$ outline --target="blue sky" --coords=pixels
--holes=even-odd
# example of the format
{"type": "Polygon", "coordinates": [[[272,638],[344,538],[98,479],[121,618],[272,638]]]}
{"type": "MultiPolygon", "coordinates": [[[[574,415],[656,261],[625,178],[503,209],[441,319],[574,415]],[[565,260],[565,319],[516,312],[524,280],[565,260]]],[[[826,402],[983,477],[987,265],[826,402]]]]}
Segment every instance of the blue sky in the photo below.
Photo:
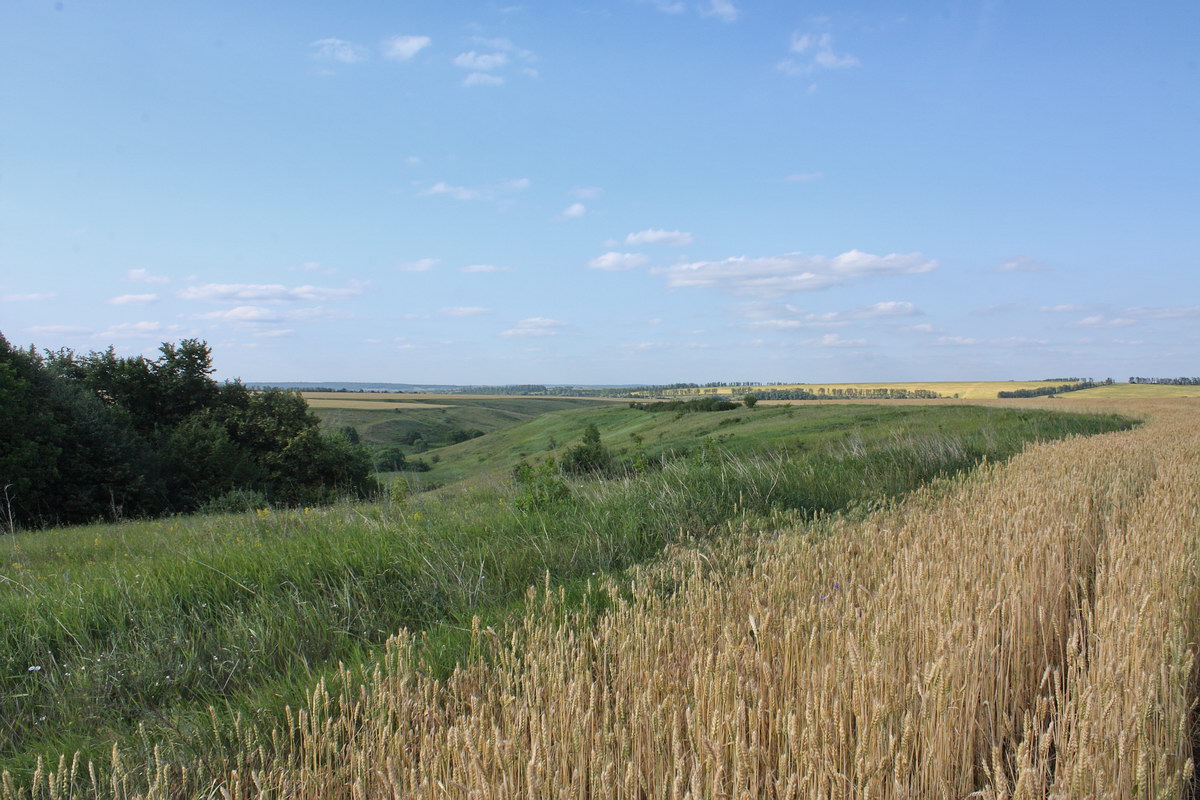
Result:
{"type": "Polygon", "coordinates": [[[435,383],[926,380],[1197,375],[1200,349],[1200,6],[1192,3],[756,2],[749,0],[613,0],[609,2],[104,2],[10,0],[0,12],[0,332],[17,344],[151,353],[161,341],[197,336],[211,343],[222,378],[435,383]]]}

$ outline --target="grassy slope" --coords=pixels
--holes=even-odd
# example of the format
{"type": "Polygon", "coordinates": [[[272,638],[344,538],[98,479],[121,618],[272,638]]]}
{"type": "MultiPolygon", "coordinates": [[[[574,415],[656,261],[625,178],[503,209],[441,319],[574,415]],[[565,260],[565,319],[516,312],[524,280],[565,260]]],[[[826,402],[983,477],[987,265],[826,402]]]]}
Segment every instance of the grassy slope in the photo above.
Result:
{"type": "Polygon", "coordinates": [[[313,409],[325,427],[337,429],[349,425],[357,429],[363,442],[369,444],[388,444],[413,431],[420,433],[429,441],[441,441],[454,429],[478,429],[487,433],[557,411],[588,407],[604,407],[608,403],[589,399],[561,398],[483,397],[455,397],[452,402],[442,399],[435,401],[422,399],[414,402],[424,408],[387,409],[388,397],[423,398],[419,395],[380,395],[381,400],[375,400],[372,395],[352,394],[346,402],[357,404],[347,408],[317,407],[313,409]],[[360,405],[366,402],[377,403],[384,407],[373,410],[360,405]]]}
{"type": "Polygon", "coordinates": [[[698,441],[705,433],[732,434],[725,443],[733,450],[787,449],[786,457],[712,459],[707,450],[643,477],[574,486],[575,501],[528,514],[514,511],[512,487],[448,488],[402,505],[347,506],[324,510],[165,520],[26,533],[0,540],[0,765],[28,770],[32,754],[80,750],[101,759],[112,736],[127,738],[136,724],[147,724],[158,737],[200,746],[205,708],[214,703],[250,715],[298,700],[315,675],[337,660],[354,662],[401,626],[436,632],[447,663],[461,655],[459,629],[479,613],[501,625],[507,610],[544,576],[567,584],[651,558],[672,540],[711,534],[735,518],[764,531],[780,524],[780,512],[834,510],[906,491],[938,474],[968,467],[982,454],[1001,459],[1030,439],[1113,429],[1120,421],[1051,413],[944,406],[940,407],[829,407],[687,415],[681,418],[620,408],[566,412],[496,435],[494,464],[551,429],[566,435],[597,419],[611,445],[637,431],[654,447],[698,441]]]}
{"type": "Polygon", "coordinates": [[[549,455],[559,455],[577,443],[590,423],[598,426],[604,444],[620,457],[636,449],[635,436],[640,436],[647,455],[653,458],[672,452],[685,452],[699,446],[705,438],[713,439],[725,450],[736,453],[779,447],[809,448],[853,436],[870,442],[901,429],[912,433],[963,432],[976,424],[976,412],[963,406],[942,406],[934,414],[900,405],[768,407],[711,413],[650,412],[628,408],[627,403],[620,407],[599,407],[546,415],[503,430],[489,436],[430,451],[425,459],[438,455],[439,461],[425,477],[430,481],[451,482],[471,476],[502,475],[521,459],[536,460],[549,455]]]}

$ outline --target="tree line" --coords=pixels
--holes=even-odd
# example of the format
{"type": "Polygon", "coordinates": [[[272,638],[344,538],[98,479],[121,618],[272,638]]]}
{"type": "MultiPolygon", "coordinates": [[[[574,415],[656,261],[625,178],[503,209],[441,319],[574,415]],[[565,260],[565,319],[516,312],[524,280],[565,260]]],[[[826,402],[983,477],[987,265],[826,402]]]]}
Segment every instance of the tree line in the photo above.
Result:
{"type": "Polygon", "coordinates": [[[1200,385],[1200,377],[1159,378],[1133,377],[1129,377],[1129,384],[1183,385],[1200,385]]]}
{"type": "Polygon", "coordinates": [[[240,382],[216,382],[209,345],[197,339],[162,344],[157,358],[118,356],[113,348],[80,356],[72,350],[43,351],[16,348],[0,333],[0,482],[6,527],[87,522],[102,518],[141,517],[250,504],[317,504],[348,495],[363,496],[376,489],[367,452],[344,437],[323,435],[316,417],[298,393],[276,389],[252,391],[240,382]]]}
{"type": "Polygon", "coordinates": [[[1114,383],[1113,378],[1108,378],[1101,382],[1097,382],[1089,378],[1075,383],[1063,384],[1034,388],[1000,391],[996,394],[1000,398],[1027,398],[1049,396],[1053,396],[1064,393],[1083,390],[1114,383]]]}

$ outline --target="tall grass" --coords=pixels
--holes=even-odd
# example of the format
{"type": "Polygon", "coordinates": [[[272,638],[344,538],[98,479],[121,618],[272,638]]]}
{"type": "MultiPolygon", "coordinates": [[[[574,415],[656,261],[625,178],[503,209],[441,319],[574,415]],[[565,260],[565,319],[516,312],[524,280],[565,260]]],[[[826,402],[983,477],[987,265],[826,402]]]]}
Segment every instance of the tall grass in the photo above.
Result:
{"type": "Polygon", "coordinates": [[[1021,728],[1013,708],[1031,708],[1046,688],[1045,669],[1061,652],[1105,529],[1153,476],[1153,465],[1124,454],[1123,444],[1094,446],[1079,440],[1022,456],[1042,483],[1017,470],[992,467],[949,499],[926,493],[900,516],[889,511],[860,524],[833,521],[831,535],[788,537],[703,559],[682,559],[606,597],[607,614],[553,599],[532,609],[508,646],[477,630],[462,653],[486,654],[443,680],[418,658],[425,645],[414,633],[393,640],[377,663],[366,650],[403,623],[415,631],[446,622],[468,628],[479,609],[509,603],[548,573],[560,581],[628,567],[671,545],[722,530],[754,531],[912,490],[925,480],[1016,452],[1031,435],[1114,428],[1116,420],[1011,415],[1008,424],[968,436],[911,440],[901,433],[886,447],[862,447],[852,439],[832,453],[732,460],[707,451],[651,475],[577,487],[574,500],[531,514],[513,512],[503,490],[485,490],[451,501],[191,521],[172,554],[139,553],[133,575],[116,540],[150,551],[164,541],[110,528],[89,547],[81,537],[12,551],[25,561],[2,597],[5,740],[11,752],[69,752],[140,722],[153,726],[137,756],[129,751],[91,778],[84,760],[10,782],[2,794],[21,796],[17,784],[117,794],[149,780],[155,796],[197,793],[216,783],[239,797],[271,785],[285,796],[336,795],[348,786],[406,797],[473,786],[484,795],[595,796],[660,796],[660,790],[760,791],[781,773],[837,793],[876,772],[920,790],[979,785],[990,743],[1021,728]],[[369,665],[336,673],[273,733],[250,719],[252,708],[282,703],[315,666],[335,658],[369,665]],[[248,716],[236,725],[223,713],[204,725],[190,712],[226,692],[248,716]],[[911,750],[900,763],[888,755],[903,740],[911,750]],[[1053,489],[1067,498],[1048,508],[1044,495],[1053,489]],[[190,755],[179,739],[202,741],[190,755]],[[168,764],[191,761],[186,775],[168,764]]]}

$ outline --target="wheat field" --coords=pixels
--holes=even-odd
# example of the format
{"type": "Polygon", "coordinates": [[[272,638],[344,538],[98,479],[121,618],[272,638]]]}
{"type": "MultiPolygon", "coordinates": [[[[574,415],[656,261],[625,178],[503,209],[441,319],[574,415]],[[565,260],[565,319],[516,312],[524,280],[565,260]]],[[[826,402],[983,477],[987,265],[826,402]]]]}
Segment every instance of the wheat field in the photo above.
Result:
{"type": "MultiPolygon", "coordinates": [[[[295,709],[270,737],[245,730],[215,732],[233,745],[223,759],[174,765],[149,742],[141,753],[118,753],[100,770],[66,760],[38,771],[31,794],[39,797],[444,798],[1177,798],[1191,792],[1200,587],[1197,576],[1200,517],[1200,402],[1187,400],[1085,403],[1090,408],[1145,415],[1147,422],[1134,430],[1038,445],[1009,461],[927,487],[897,505],[858,518],[835,517],[764,540],[733,536],[717,547],[678,548],[623,586],[609,585],[605,609],[571,610],[551,591],[532,591],[523,625],[507,639],[476,629],[477,658],[441,681],[414,668],[414,637],[397,635],[373,669],[347,671],[314,689],[307,708],[295,709]]],[[[32,796],[6,775],[0,793],[5,799],[32,796]]]]}

